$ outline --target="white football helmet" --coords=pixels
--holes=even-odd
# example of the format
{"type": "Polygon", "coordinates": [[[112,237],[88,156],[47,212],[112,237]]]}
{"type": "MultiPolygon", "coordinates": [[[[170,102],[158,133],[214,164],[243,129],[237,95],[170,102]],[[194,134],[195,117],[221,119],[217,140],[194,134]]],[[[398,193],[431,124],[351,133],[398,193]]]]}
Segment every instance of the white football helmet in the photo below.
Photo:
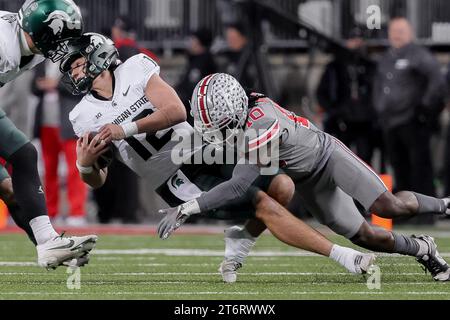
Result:
{"type": "Polygon", "coordinates": [[[196,86],[193,93],[191,103],[191,108],[194,121],[194,127],[203,137],[205,141],[211,144],[221,145],[225,142],[228,142],[236,136],[243,127],[247,119],[248,109],[248,98],[246,92],[236,79],[229,74],[221,73],[216,73],[204,77],[196,86]]]}

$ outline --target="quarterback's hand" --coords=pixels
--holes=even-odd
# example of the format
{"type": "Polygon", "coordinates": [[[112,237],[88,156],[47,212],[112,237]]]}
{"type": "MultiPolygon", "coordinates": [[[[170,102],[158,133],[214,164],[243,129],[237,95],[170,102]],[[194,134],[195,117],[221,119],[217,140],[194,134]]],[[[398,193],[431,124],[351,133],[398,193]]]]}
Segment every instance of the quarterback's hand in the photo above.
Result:
{"type": "Polygon", "coordinates": [[[107,124],[102,127],[99,131],[99,133],[100,139],[105,140],[105,142],[109,143],[113,140],[121,140],[126,138],[125,133],[121,126],[120,125],[112,124],[107,124]]]}
{"type": "Polygon", "coordinates": [[[158,233],[160,238],[164,240],[166,239],[177,229],[186,221],[189,215],[181,212],[181,206],[175,207],[164,209],[159,210],[159,214],[160,213],[165,215],[158,225],[158,233]]]}
{"type": "Polygon", "coordinates": [[[76,150],[77,158],[77,162],[82,166],[92,166],[98,158],[98,157],[107,151],[109,149],[104,147],[106,147],[104,140],[100,140],[99,134],[93,138],[91,142],[89,142],[89,133],[85,133],[82,137],[77,140],[76,150]]]}

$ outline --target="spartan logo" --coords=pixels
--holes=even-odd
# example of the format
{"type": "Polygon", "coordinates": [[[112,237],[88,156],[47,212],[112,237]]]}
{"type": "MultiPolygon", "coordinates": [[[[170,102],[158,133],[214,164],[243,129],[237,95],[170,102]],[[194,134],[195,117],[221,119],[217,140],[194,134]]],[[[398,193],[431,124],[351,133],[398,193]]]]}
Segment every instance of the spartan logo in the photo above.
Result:
{"type": "Polygon", "coordinates": [[[103,43],[103,39],[99,36],[94,35],[92,36],[91,37],[91,43],[94,47],[95,48],[96,48],[102,44],[103,43]]]}
{"type": "Polygon", "coordinates": [[[88,54],[90,53],[99,47],[103,42],[102,38],[99,36],[95,35],[91,35],[90,41],[91,41],[89,46],[85,49],[88,54]]]}
{"type": "Polygon", "coordinates": [[[178,177],[178,174],[176,174],[176,175],[172,177],[171,182],[172,186],[176,189],[177,189],[183,184],[185,184],[184,180],[178,177]]]}
{"type": "Polygon", "coordinates": [[[81,21],[79,20],[72,19],[73,15],[76,12],[71,8],[69,8],[67,13],[61,10],[56,10],[52,12],[44,22],[50,22],[49,26],[52,30],[54,35],[60,35],[64,28],[64,22],[65,22],[69,30],[77,29],[81,30],[81,21]],[[72,14],[72,17],[70,15],[68,14],[72,14]]]}

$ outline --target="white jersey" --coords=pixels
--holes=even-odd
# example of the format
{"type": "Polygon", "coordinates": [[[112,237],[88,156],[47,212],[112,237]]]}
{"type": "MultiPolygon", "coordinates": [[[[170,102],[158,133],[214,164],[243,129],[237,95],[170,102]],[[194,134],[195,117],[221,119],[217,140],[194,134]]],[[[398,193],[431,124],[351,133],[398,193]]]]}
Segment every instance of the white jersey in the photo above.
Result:
{"type": "MultiPolygon", "coordinates": [[[[103,126],[110,123],[119,125],[140,119],[151,114],[157,110],[148,100],[145,95],[145,88],[150,78],[155,74],[159,74],[160,68],[154,61],[144,54],[139,54],[130,58],[114,70],[115,86],[112,101],[99,100],[91,94],[86,95],[81,101],[71,112],[69,116],[75,132],[79,137],[87,132],[98,131],[103,126]]],[[[179,138],[193,135],[193,128],[186,121],[164,130],[158,131],[155,135],[139,134],[123,140],[113,142],[118,151],[115,156],[140,176],[148,180],[152,187],[159,187],[174,174],[180,166],[172,161],[171,153],[175,146],[179,145],[179,138]]]]}
{"type": "Polygon", "coordinates": [[[0,10],[0,87],[16,78],[24,72],[31,69],[46,59],[42,56],[38,55],[34,55],[30,52],[24,53],[29,50],[17,20],[17,14],[0,10]]]}

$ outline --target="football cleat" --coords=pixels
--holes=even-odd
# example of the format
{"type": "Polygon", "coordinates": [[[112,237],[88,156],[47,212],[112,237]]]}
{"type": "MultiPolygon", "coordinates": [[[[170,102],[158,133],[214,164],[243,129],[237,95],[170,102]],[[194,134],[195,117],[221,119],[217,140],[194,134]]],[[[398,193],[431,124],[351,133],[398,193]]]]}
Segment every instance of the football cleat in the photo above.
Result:
{"type": "Polygon", "coordinates": [[[224,282],[228,283],[232,283],[236,282],[237,276],[237,270],[242,267],[245,258],[247,257],[255,243],[255,239],[252,237],[250,237],[243,232],[243,228],[237,226],[233,226],[225,230],[225,235],[224,239],[225,243],[225,257],[219,267],[219,271],[221,274],[224,282]]]}
{"type": "Polygon", "coordinates": [[[89,252],[94,248],[98,238],[96,235],[91,235],[78,237],[74,236],[65,238],[63,234],[49,240],[43,244],[37,246],[38,260],[38,265],[48,269],[56,269],[59,265],[74,266],[82,266],[88,263],[89,259],[89,252]]]}
{"type": "Polygon", "coordinates": [[[218,271],[221,273],[223,281],[226,283],[232,283],[236,282],[237,278],[237,270],[241,268],[243,264],[230,260],[224,260],[220,265],[218,271]]]}
{"type": "MultiPolygon", "coordinates": [[[[68,260],[62,263],[61,265],[74,268],[78,267],[82,267],[87,264],[88,264],[90,259],[90,255],[89,254],[85,254],[85,255],[78,258],[75,258],[71,260],[68,260]]],[[[57,268],[52,268],[55,269],[57,268]]]]}
{"type": "Polygon", "coordinates": [[[450,268],[446,261],[442,258],[437,250],[437,246],[434,240],[431,236],[423,235],[417,236],[413,235],[414,238],[419,239],[425,242],[428,246],[428,253],[415,259],[422,265],[425,272],[430,272],[432,276],[435,281],[450,281],[450,268]]]}
{"type": "Polygon", "coordinates": [[[360,253],[355,255],[354,260],[354,273],[360,274],[364,274],[367,273],[374,263],[376,258],[375,254],[371,253],[360,253]]]}

